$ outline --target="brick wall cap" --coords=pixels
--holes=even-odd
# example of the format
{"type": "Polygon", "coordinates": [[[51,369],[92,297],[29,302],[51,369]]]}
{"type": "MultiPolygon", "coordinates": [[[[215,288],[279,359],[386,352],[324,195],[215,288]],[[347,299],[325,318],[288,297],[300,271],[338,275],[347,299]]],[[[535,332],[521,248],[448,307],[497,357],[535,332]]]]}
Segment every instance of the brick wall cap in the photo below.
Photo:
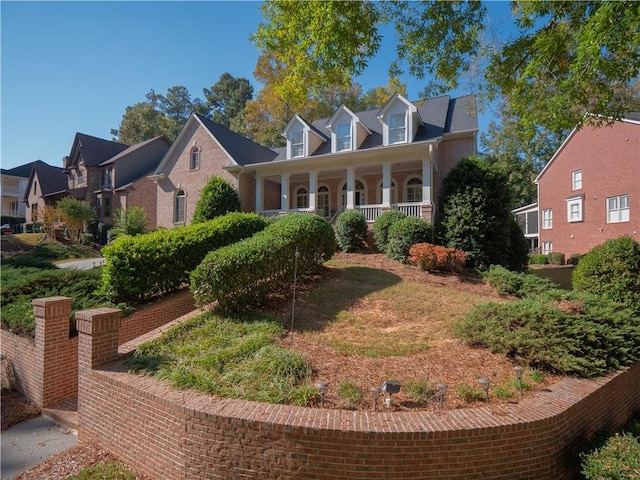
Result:
{"type": "Polygon", "coordinates": [[[69,303],[70,306],[73,298],[62,296],[56,296],[52,297],[32,299],[32,306],[46,307],[56,303],[69,303]]]}

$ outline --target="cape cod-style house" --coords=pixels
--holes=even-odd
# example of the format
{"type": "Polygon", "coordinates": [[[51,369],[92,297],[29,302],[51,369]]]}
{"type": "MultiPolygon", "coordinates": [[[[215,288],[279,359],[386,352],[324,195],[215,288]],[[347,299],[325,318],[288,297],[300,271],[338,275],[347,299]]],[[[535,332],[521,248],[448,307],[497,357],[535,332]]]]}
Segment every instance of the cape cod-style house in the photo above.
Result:
{"type": "Polygon", "coordinates": [[[244,211],[254,211],[267,215],[275,215],[293,211],[315,213],[329,219],[344,210],[359,209],[369,222],[373,221],[385,210],[396,209],[433,222],[436,202],[443,177],[465,156],[476,154],[478,129],[475,99],[472,95],[453,99],[447,95],[414,103],[397,94],[392,96],[382,109],[354,112],[344,105],[338,108],[330,118],[310,122],[298,115],[293,116],[282,132],[286,140],[286,147],[271,149],[259,145],[197,114],[192,115],[151,178],[158,183],[158,226],[170,227],[190,223],[200,190],[213,174],[225,178],[237,188],[244,211]]]}

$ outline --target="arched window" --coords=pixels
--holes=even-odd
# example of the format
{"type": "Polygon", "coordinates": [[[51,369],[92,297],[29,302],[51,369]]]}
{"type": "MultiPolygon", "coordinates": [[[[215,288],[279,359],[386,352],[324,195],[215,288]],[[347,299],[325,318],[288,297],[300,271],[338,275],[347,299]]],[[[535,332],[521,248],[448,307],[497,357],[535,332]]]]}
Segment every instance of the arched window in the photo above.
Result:
{"type": "MultiPolygon", "coordinates": [[[[354,201],[354,205],[362,205],[366,204],[366,193],[364,185],[362,181],[355,179],[354,201]]],[[[345,181],[342,188],[342,205],[346,207],[346,194],[347,186],[345,181]]]]}
{"type": "Polygon", "coordinates": [[[184,190],[180,189],[176,191],[174,201],[174,223],[184,223],[185,221],[186,199],[186,195],[184,190]]]}
{"type": "Polygon", "coordinates": [[[325,185],[320,185],[317,191],[317,208],[320,212],[320,215],[325,218],[330,218],[330,193],[329,188],[325,185]]]}
{"type": "MultiPolygon", "coordinates": [[[[391,179],[390,200],[391,203],[397,203],[397,197],[396,192],[397,192],[395,179],[391,179]]],[[[383,181],[381,178],[378,183],[376,191],[377,191],[377,203],[382,205],[383,197],[383,181]]]]}
{"type": "Polygon", "coordinates": [[[191,149],[190,156],[190,170],[199,170],[200,166],[200,148],[198,147],[194,147],[191,149]]]}
{"type": "Polygon", "coordinates": [[[412,176],[407,179],[405,190],[405,196],[406,202],[422,202],[422,179],[418,176],[412,176]]]}
{"type": "Polygon", "coordinates": [[[309,208],[309,197],[307,188],[304,186],[300,186],[295,189],[296,208],[309,208]]]}

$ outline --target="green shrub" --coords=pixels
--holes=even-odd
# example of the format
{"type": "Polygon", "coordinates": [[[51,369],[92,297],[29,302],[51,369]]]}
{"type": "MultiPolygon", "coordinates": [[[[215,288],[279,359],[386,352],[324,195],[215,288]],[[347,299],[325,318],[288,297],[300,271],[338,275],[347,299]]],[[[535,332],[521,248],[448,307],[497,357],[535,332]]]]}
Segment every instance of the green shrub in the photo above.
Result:
{"type": "Polygon", "coordinates": [[[544,265],[549,263],[548,256],[545,254],[531,254],[530,256],[529,254],[528,264],[535,264],[544,265]]]}
{"type": "Polygon", "coordinates": [[[564,265],[565,263],[565,257],[564,253],[558,252],[550,252],[548,255],[548,263],[554,265],[564,265]]]}
{"type": "Polygon", "coordinates": [[[473,386],[466,384],[460,384],[458,387],[458,397],[464,401],[468,403],[473,403],[478,401],[482,401],[486,400],[486,395],[483,389],[478,386],[473,386]]]}
{"type": "Polygon", "coordinates": [[[359,387],[354,383],[350,381],[346,381],[339,384],[337,390],[338,395],[347,400],[351,408],[356,408],[361,401],[363,397],[363,393],[360,387],[359,387]]]}
{"type": "Polygon", "coordinates": [[[527,297],[519,301],[504,303],[491,303],[474,307],[464,320],[456,325],[456,334],[467,343],[488,348],[493,352],[548,372],[591,377],[618,369],[640,359],[640,319],[634,311],[598,296],[552,290],[545,296],[527,297]]]}
{"type": "Polygon", "coordinates": [[[239,212],[241,206],[238,194],[234,187],[228,182],[222,178],[217,176],[212,176],[199,193],[199,198],[195,206],[192,223],[199,223],[207,221],[226,214],[230,212],[239,212]]]}
{"type": "Polygon", "coordinates": [[[373,222],[373,236],[376,247],[380,252],[385,253],[387,245],[389,228],[390,228],[392,224],[401,219],[407,217],[404,212],[397,210],[391,210],[383,213],[373,222]]]}
{"type": "Polygon", "coordinates": [[[419,243],[434,243],[434,229],[433,225],[420,218],[407,216],[394,222],[389,228],[387,248],[385,253],[389,258],[400,261],[404,263],[408,262],[409,251],[412,246],[419,243]]]}
{"type": "Polygon", "coordinates": [[[567,263],[574,266],[578,264],[580,260],[583,256],[582,254],[571,254],[567,263]]]}
{"type": "Polygon", "coordinates": [[[259,233],[238,243],[211,252],[193,272],[191,276],[191,289],[198,304],[203,305],[216,302],[222,310],[235,312],[263,303],[269,294],[289,289],[294,279],[295,266],[297,265],[297,274],[301,276],[316,269],[335,252],[336,244],[333,230],[327,221],[316,215],[300,214],[288,214],[259,233]]]}
{"type": "Polygon", "coordinates": [[[210,221],[194,225],[167,230],[163,229],[137,236],[121,236],[101,250],[107,262],[103,269],[101,293],[115,303],[138,304],[158,295],[178,290],[189,281],[190,272],[195,269],[209,252],[251,236],[265,227],[265,218],[256,214],[231,213],[210,221]]]}
{"type": "Polygon", "coordinates": [[[353,252],[358,250],[364,246],[367,233],[367,227],[366,220],[362,212],[355,210],[350,210],[341,213],[336,220],[335,226],[336,238],[339,249],[344,252],[353,252]]]}
{"type": "Polygon", "coordinates": [[[640,472],[640,440],[631,433],[623,433],[609,438],[605,445],[591,453],[580,455],[583,462],[581,472],[587,480],[601,480],[605,479],[618,480],[639,478],[640,472]]]}
{"type": "Polygon", "coordinates": [[[484,274],[485,280],[497,290],[499,294],[521,297],[536,295],[547,292],[560,287],[548,279],[543,278],[536,275],[517,272],[513,272],[499,265],[492,265],[484,274]]]}
{"type": "Polygon", "coordinates": [[[407,382],[403,385],[403,389],[410,394],[414,401],[421,405],[425,404],[434,396],[435,392],[433,385],[429,382],[425,380],[419,380],[415,381],[411,381],[407,382]]]}
{"type": "Polygon", "coordinates": [[[590,292],[596,294],[600,294],[614,301],[621,302],[640,312],[640,244],[630,237],[626,236],[606,241],[601,245],[595,247],[584,255],[574,270],[572,280],[574,288],[578,291],[590,292]]]}
{"type": "Polygon", "coordinates": [[[130,480],[136,480],[136,475],[131,472],[126,466],[116,461],[110,461],[106,463],[100,463],[84,469],[76,475],[68,477],[68,480],[102,480],[107,479],[130,480]]]}

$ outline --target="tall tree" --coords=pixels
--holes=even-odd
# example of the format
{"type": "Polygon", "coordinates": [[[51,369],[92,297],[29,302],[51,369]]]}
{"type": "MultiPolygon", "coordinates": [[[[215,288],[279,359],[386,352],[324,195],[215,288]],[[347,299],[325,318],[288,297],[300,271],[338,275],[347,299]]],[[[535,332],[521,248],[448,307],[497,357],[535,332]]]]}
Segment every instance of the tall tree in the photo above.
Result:
{"type": "Polygon", "coordinates": [[[237,78],[228,73],[223,73],[220,78],[210,89],[204,87],[203,92],[208,106],[212,112],[211,118],[217,123],[238,132],[242,131],[243,127],[243,114],[246,103],[253,98],[253,88],[250,83],[246,78],[237,78]]]}
{"type": "MultiPolygon", "coordinates": [[[[486,10],[479,2],[406,1],[382,2],[292,2],[285,0],[273,0],[265,3],[262,8],[265,20],[252,38],[257,46],[288,68],[274,89],[284,98],[301,98],[307,91],[332,85],[347,85],[352,77],[362,72],[381,45],[380,27],[386,23],[394,24],[397,34],[397,59],[390,65],[390,74],[398,75],[405,64],[413,76],[425,79],[428,95],[455,88],[481,52],[481,36],[486,10]]],[[[532,138],[539,126],[555,132],[580,124],[586,112],[598,113],[600,122],[621,117],[629,108],[629,103],[616,93],[638,77],[640,70],[640,5],[634,1],[535,2],[516,0],[513,4],[514,23],[520,32],[515,40],[504,42],[488,59],[485,79],[487,90],[494,98],[500,95],[508,97],[514,111],[521,120],[523,131],[532,138]]]]}

